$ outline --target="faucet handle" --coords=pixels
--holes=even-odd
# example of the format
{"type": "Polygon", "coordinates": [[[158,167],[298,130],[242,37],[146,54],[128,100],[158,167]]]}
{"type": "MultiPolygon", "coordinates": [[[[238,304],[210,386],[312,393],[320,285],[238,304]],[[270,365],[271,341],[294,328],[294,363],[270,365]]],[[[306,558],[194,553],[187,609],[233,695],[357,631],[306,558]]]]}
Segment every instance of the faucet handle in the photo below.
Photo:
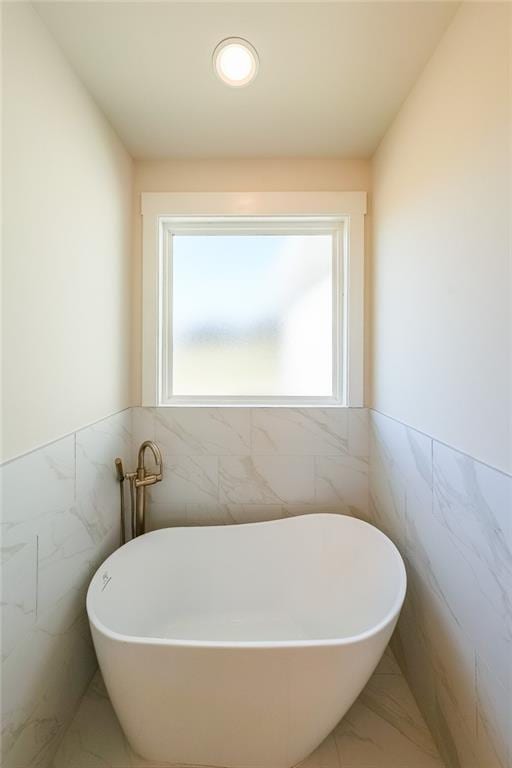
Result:
{"type": "Polygon", "coordinates": [[[149,474],[142,478],[141,479],[137,478],[135,480],[135,487],[143,487],[151,485],[161,481],[162,479],[162,473],[158,474],[149,474]]]}

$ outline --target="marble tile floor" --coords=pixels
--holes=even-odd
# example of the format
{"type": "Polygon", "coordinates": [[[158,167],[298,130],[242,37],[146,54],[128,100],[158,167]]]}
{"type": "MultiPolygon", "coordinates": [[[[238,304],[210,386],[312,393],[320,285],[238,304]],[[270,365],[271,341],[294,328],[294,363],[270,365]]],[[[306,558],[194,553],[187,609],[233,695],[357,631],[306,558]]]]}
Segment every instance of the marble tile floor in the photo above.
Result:
{"type": "MultiPolygon", "coordinates": [[[[340,723],[314,753],[301,763],[300,768],[445,768],[409,689],[389,649],[362,694],[340,723]]],[[[149,762],[137,756],[128,745],[109,700],[99,671],[94,678],[58,750],[52,768],[161,768],[164,764],[149,762]]]]}

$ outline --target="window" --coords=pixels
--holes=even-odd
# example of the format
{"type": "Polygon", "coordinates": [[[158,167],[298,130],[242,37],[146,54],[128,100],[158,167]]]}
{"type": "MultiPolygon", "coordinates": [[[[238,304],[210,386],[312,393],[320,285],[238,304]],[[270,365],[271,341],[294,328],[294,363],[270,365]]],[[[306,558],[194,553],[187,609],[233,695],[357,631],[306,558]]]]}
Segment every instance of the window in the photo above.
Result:
{"type": "Polygon", "coordinates": [[[350,379],[355,382],[354,361],[349,359],[351,314],[348,297],[351,222],[346,213],[329,210],[307,214],[293,208],[294,193],[286,195],[292,210],[272,214],[254,205],[249,212],[232,211],[233,195],[144,195],[144,299],[143,402],[150,405],[234,404],[357,405],[354,388],[350,402],[349,391],[350,379]],[[208,198],[209,210],[204,209],[204,198],[208,198]],[[197,210],[193,208],[193,197],[197,198],[197,210]]]}
{"type": "Polygon", "coordinates": [[[342,225],[321,220],[243,219],[235,218],[230,221],[220,219],[168,222],[164,225],[162,290],[164,314],[161,337],[162,375],[161,402],[185,398],[262,400],[268,398],[300,398],[306,400],[340,400],[338,367],[339,363],[341,315],[339,307],[342,225]]]}

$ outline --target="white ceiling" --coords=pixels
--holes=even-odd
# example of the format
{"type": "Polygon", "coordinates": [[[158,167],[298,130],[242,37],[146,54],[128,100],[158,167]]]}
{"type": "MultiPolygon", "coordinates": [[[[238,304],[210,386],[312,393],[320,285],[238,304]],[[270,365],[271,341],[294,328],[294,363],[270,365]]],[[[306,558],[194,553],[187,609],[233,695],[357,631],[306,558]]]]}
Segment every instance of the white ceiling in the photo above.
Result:
{"type": "Polygon", "coordinates": [[[135,158],[246,156],[326,156],[365,157],[371,155],[436,45],[456,9],[457,3],[439,2],[259,2],[197,3],[149,2],[39,2],[36,7],[68,58],[135,158]],[[261,56],[257,79],[245,89],[230,89],[215,77],[211,63],[212,50],[227,35],[248,38],[261,56]]]}

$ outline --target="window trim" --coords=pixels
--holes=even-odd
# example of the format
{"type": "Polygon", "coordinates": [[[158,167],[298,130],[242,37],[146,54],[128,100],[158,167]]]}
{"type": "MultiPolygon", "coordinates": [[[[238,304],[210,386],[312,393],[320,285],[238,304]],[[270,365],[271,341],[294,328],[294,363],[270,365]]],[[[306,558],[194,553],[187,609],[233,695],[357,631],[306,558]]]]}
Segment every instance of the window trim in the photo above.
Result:
{"type": "Polygon", "coordinates": [[[263,193],[187,193],[145,193],[141,194],[142,236],[142,405],[170,407],[181,406],[280,406],[363,407],[364,340],[364,216],[366,212],[366,192],[285,192],[263,193]],[[343,229],[342,267],[341,271],[342,289],[337,291],[339,298],[337,311],[342,313],[341,353],[338,357],[342,373],[339,397],[230,397],[220,398],[174,397],[172,401],[163,402],[160,391],[161,349],[160,329],[163,307],[162,258],[166,225],[179,223],[180,218],[187,221],[194,217],[200,220],[226,218],[273,217],[315,219],[342,223],[343,229]]]}

